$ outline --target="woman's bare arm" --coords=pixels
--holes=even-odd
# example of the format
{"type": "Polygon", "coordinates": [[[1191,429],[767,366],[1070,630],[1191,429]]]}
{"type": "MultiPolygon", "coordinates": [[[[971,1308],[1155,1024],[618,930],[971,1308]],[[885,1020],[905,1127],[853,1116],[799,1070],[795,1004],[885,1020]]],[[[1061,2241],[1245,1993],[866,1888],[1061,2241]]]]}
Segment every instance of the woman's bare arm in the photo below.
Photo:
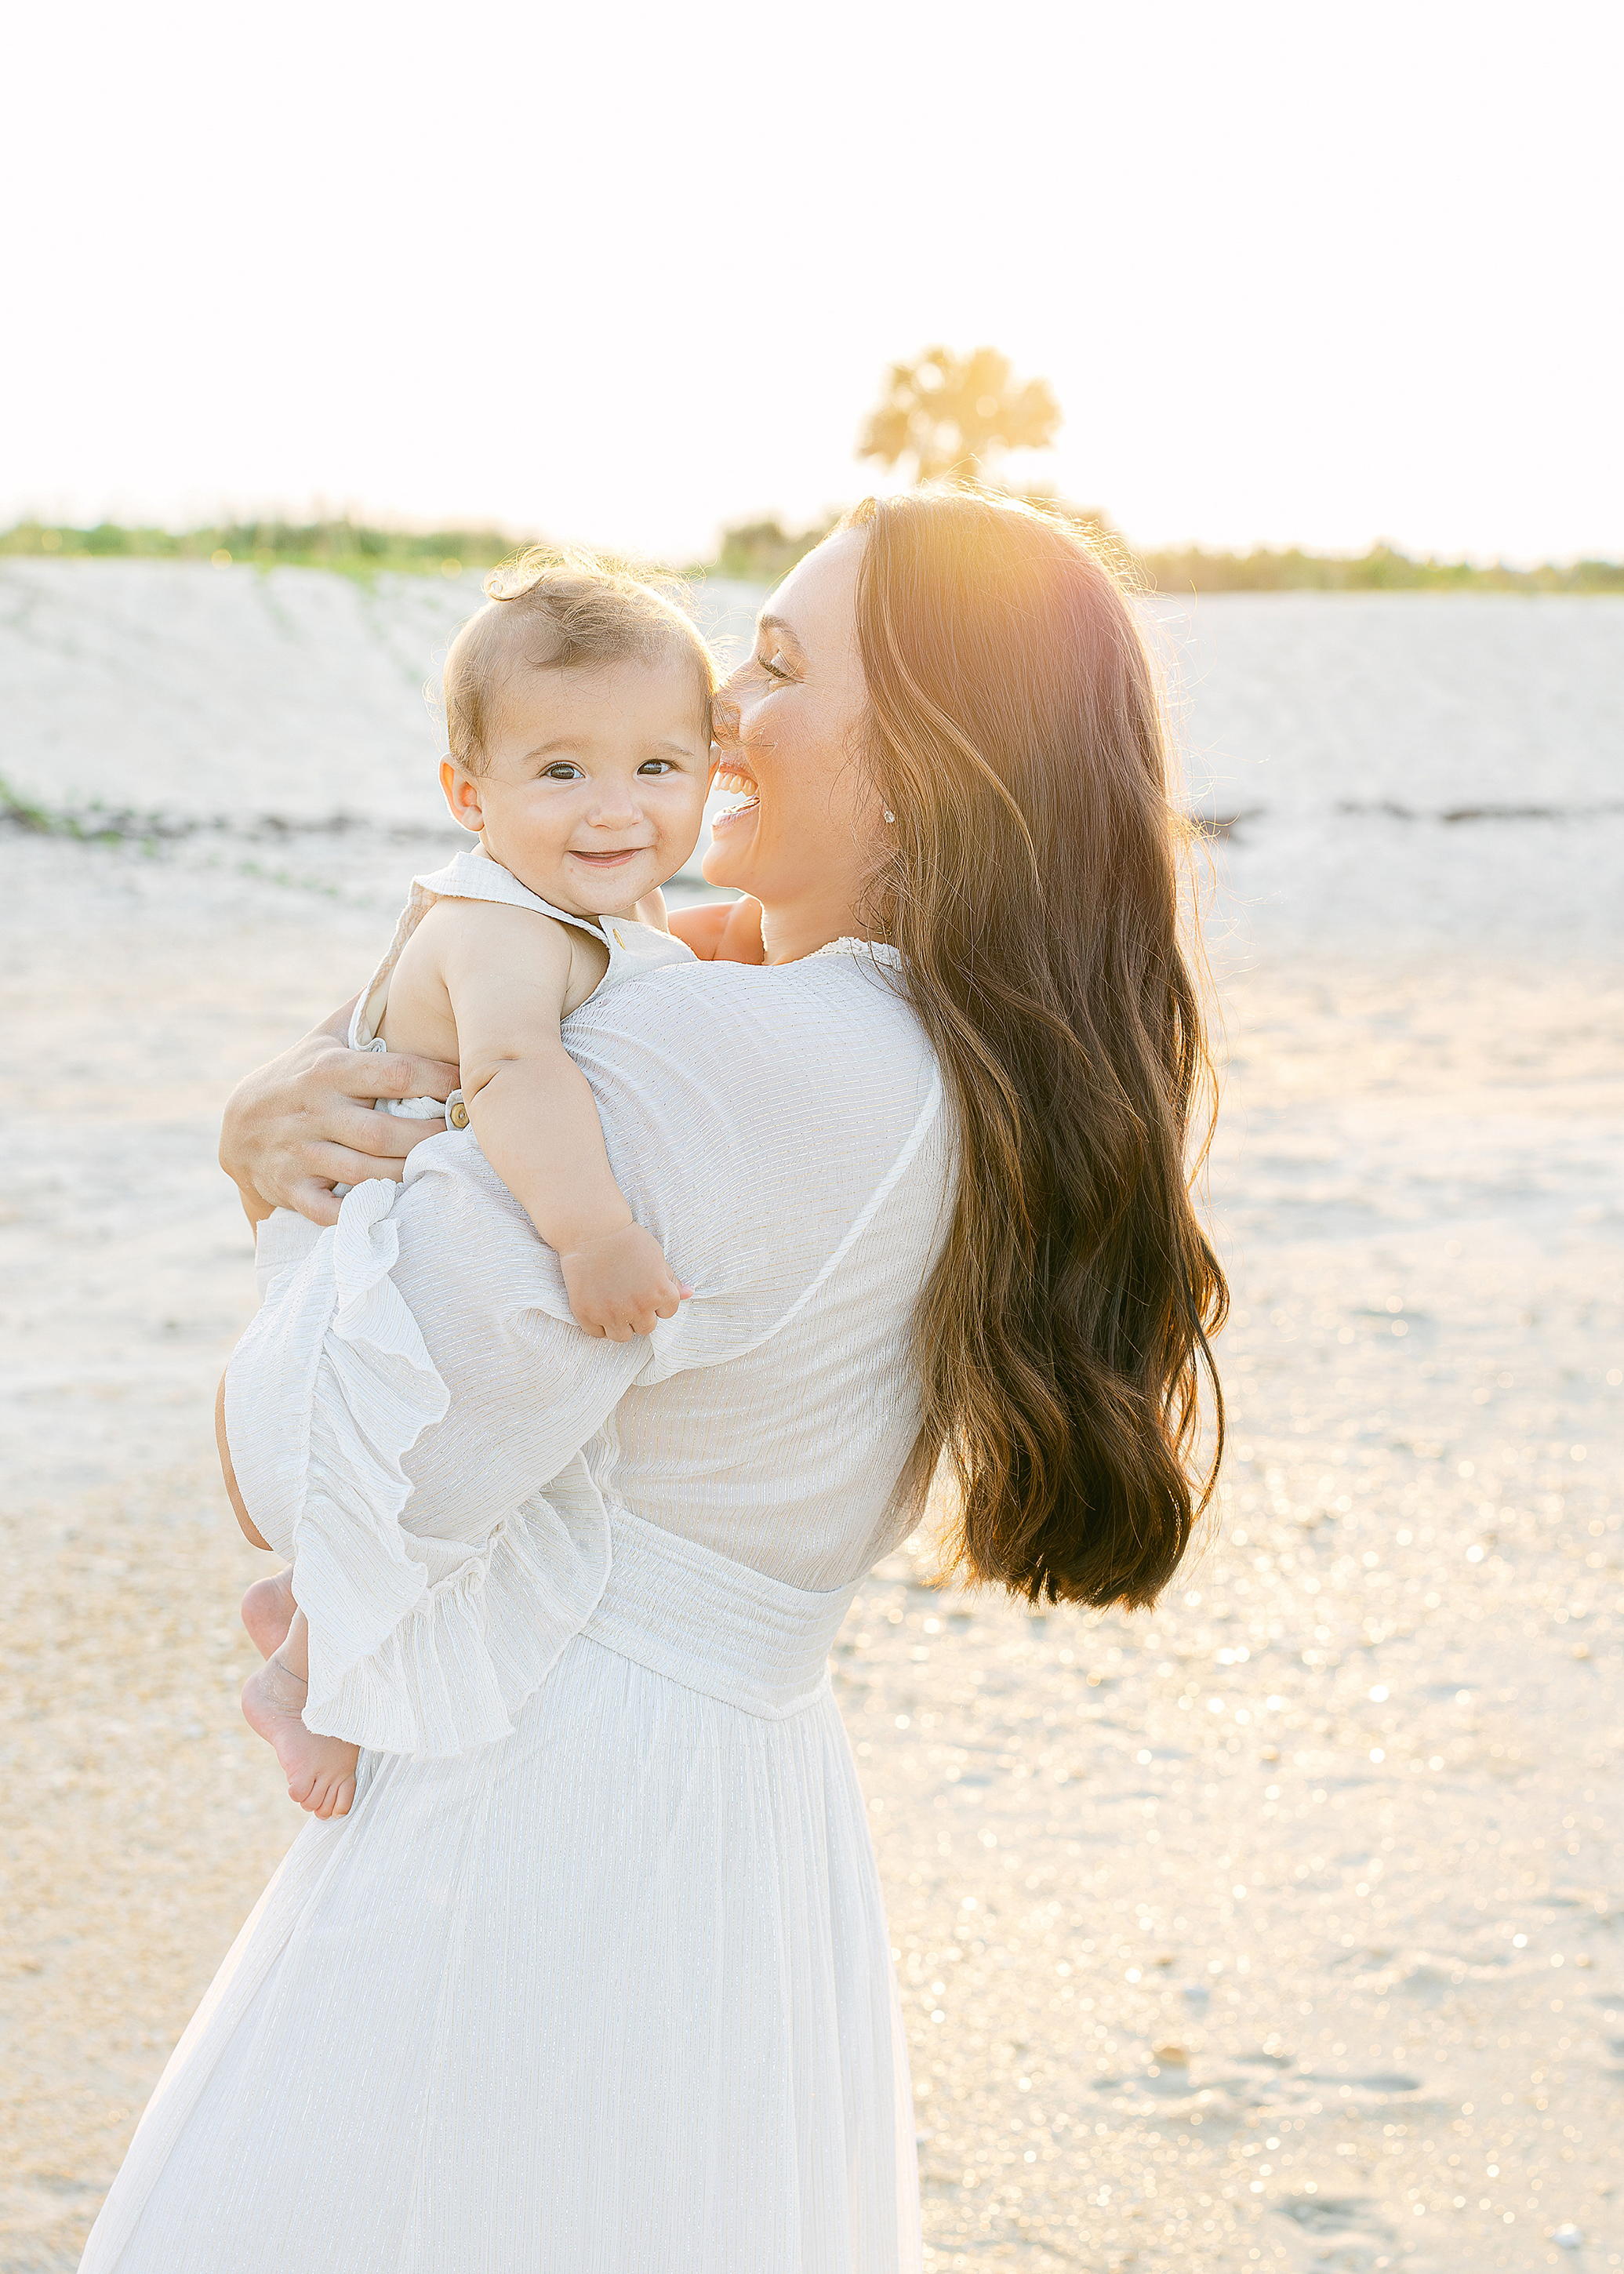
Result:
{"type": "Polygon", "coordinates": [[[226,1104],[220,1145],[220,1164],[237,1186],[249,1222],[256,1225],[276,1207],[286,1207],[324,1226],[336,1222],[340,1205],[332,1186],[382,1177],[399,1181],[405,1156],[424,1137],[439,1133],[440,1125],[376,1113],[372,1103],[378,1097],[446,1096],[458,1085],[456,1067],[406,1054],[350,1051],[345,1043],[352,1005],[347,1005],[292,1048],[241,1081],[226,1104]]]}
{"type": "Polygon", "coordinates": [[[760,904],[748,895],[735,901],[690,906],[670,913],[667,927],[672,935],[682,940],[700,960],[733,961],[757,965],[764,963],[760,904]]]}

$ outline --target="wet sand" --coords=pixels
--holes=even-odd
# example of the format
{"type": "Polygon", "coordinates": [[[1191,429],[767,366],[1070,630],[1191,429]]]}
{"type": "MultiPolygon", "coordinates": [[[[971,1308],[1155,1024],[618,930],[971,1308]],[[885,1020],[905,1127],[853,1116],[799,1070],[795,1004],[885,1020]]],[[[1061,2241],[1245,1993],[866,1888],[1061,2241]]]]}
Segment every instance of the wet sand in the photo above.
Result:
{"type": "MultiPolygon", "coordinates": [[[[929,1590],[925,1542],[865,1585],[837,1651],[835,1673],[872,1809],[914,2061],[930,2268],[1427,2270],[1624,2266],[1619,2126],[1624,2112],[1624,1533],[1620,1531],[1624,989],[1596,831],[1563,838],[1562,870],[1479,922],[1470,895],[1486,864],[1372,823],[1342,866],[1436,879],[1431,902],[1309,892],[1290,841],[1240,828],[1222,850],[1213,928],[1229,1061],[1211,1202],[1237,1301],[1223,1347],[1233,1455],[1202,1552],[1152,1616],[1041,1615],[929,1590]]],[[[413,847],[357,852],[332,835],[87,845],[0,834],[8,1179],[0,1220],[10,1603],[0,1700],[12,1796],[6,1846],[0,2270],[69,2270],[164,2056],[300,1819],[234,1703],[253,1655],[236,1623],[237,1596],[267,1561],[240,1542],[214,1477],[207,1421],[214,1375],[252,1304],[248,1234],[212,1158],[221,1096],[365,969],[413,847]]]]}

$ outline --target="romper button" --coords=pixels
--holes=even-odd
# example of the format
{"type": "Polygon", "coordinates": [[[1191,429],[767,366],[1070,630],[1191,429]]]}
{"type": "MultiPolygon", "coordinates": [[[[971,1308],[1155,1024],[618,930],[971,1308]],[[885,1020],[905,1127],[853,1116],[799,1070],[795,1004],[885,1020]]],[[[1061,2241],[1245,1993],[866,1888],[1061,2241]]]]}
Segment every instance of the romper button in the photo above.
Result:
{"type": "Polygon", "coordinates": [[[469,1123],[468,1109],[459,1093],[447,1102],[447,1118],[451,1126],[459,1130],[466,1127],[469,1123]]]}

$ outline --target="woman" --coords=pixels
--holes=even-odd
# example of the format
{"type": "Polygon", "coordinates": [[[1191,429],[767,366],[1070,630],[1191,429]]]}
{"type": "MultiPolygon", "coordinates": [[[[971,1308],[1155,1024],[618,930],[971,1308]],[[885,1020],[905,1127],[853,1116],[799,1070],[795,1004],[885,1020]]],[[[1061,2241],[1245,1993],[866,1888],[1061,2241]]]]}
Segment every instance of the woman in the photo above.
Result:
{"type": "MultiPolygon", "coordinates": [[[[460,2273],[894,2274],[921,2259],[906,2060],[867,1824],[823,1660],[855,1583],[903,1534],[940,1455],[957,1472],[964,1567],[1035,1599],[1147,1603],[1189,1541],[1196,1378],[1224,1291],[1187,1198],[1186,1125],[1206,1057],[1177,934],[1177,862],[1156,681],[1131,607],[1107,568],[1059,521],[977,496],[934,494],[864,506],[779,589],[719,712],[720,769],[744,792],[706,867],[761,903],[761,945],[730,924],[717,962],[654,976],[576,1014],[569,1043],[592,1083],[620,1186],[698,1293],[647,1343],[590,1341],[571,1325],[555,1261],[467,1140],[441,1138],[349,1211],[335,1237],[261,1239],[265,1309],[227,1375],[223,1436],[246,1531],[286,1552],[297,1520],[304,1609],[345,1665],[342,1733],[365,1748],[355,1809],[296,1841],[175,2054],[90,2241],[86,2274],[460,2273]]],[[[222,1152],[257,1220],[281,1199],[332,1220],[331,1184],[372,1178],[403,1126],[350,1101],[431,1087],[421,1064],[353,1063],[324,1036],[245,1087],[222,1152]]]]}

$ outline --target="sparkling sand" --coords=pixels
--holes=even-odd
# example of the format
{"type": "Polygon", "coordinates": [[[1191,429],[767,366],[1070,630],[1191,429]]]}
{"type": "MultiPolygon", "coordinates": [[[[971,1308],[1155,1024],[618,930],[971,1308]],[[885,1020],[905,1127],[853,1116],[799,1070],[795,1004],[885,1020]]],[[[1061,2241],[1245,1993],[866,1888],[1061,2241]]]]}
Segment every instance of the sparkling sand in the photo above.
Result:
{"type": "MultiPolygon", "coordinates": [[[[929,2266],[1164,2270],[1164,2273],[1624,2266],[1624,1797],[1620,1133],[1624,1130],[1624,739],[1615,670],[1624,611],[1607,602],[1314,599],[1157,607],[1181,686],[1193,802],[1220,817],[1208,925],[1227,1037],[1226,1096],[1210,1198],[1237,1306],[1222,1344],[1233,1452],[1203,1549],[1154,1615],[1037,1615],[927,1588],[928,1542],[865,1585],[838,1648],[835,1673],[874,1816],[918,2089],[929,2266]]],[[[8,1055],[0,1291],[10,1593],[0,1709],[12,1803],[4,1856],[0,2270],[69,2270],[166,2052],[300,1819],[235,1706],[252,1656],[235,1602],[267,1561],[240,1542],[214,1475],[207,1419],[214,1376],[252,1305],[250,1239],[212,1156],[225,1089],[363,977],[408,875],[444,842],[425,785],[435,747],[415,693],[474,590],[252,572],[10,563],[0,576],[1,771],[26,798],[141,816],[112,844],[0,830],[0,915],[8,1055]],[[372,809],[393,834],[335,825],[372,809]]],[[[730,629],[748,594],[709,596],[730,629]]]]}

